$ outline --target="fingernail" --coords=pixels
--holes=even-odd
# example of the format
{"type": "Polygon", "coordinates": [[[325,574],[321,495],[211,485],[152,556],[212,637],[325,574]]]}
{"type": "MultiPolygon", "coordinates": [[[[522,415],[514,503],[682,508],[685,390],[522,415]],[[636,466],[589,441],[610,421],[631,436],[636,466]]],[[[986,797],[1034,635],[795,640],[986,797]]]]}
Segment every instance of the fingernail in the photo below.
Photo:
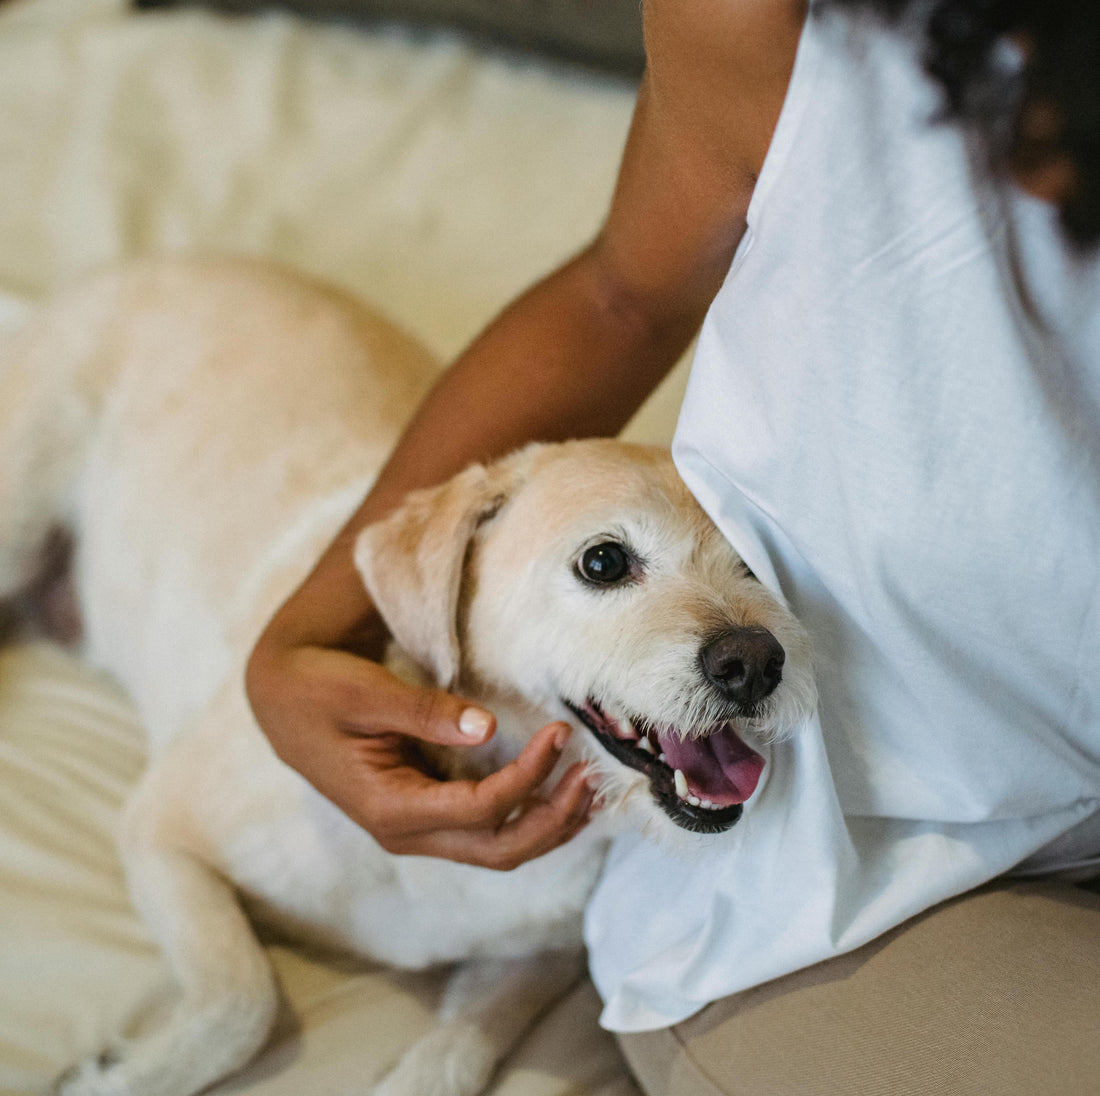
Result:
{"type": "Polygon", "coordinates": [[[594,791],[598,791],[600,786],[600,779],[598,774],[593,771],[588,771],[585,776],[585,783],[594,791]]]}
{"type": "Polygon", "coordinates": [[[490,729],[492,722],[492,717],[485,711],[475,708],[467,708],[460,715],[458,722],[458,727],[461,733],[471,738],[480,739],[484,738],[490,729]]]}
{"type": "Polygon", "coordinates": [[[572,732],[572,728],[568,725],[563,724],[557,731],[554,738],[554,746],[559,752],[563,749],[569,738],[572,732]]]}

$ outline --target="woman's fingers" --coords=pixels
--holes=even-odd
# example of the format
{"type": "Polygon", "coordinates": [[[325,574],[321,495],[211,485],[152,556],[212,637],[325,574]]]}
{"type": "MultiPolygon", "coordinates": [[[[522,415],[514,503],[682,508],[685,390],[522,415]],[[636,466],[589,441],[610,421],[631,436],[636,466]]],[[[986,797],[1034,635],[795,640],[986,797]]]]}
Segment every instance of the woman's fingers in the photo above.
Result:
{"type": "Polygon", "coordinates": [[[518,816],[499,827],[474,830],[437,830],[407,838],[393,851],[446,858],[498,870],[511,870],[556,848],[574,836],[589,821],[595,792],[589,782],[590,776],[584,766],[579,764],[570,768],[548,799],[528,801],[518,816]]]}
{"type": "Polygon", "coordinates": [[[303,669],[315,676],[315,695],[332,710],[336,721],[345,731],[364,735],[399,734],[444,745],[466,746],[486,741],[495,730],[495,719],[492,714],[462,698],[441,690],[412,685],[398,678],[383,666],[348,652],[321,648],[302,648],[295,655],[311,664],[303,669]]]}
{"type": "Polygon", "coordinates": [[[444,691],[410,686],[380,665],[342,650],[305,646],[286,653],[286,658],[267,668],[267,681],[253,682],[253,705],[264,710],[267,731],[279,755],[391,852],[442,857],[504,870],[552,850],[573,835],[586,822],[594,797],[581,766],[573,766],[548,795],[542,789],[559,760],[572,729],[565,723],[551,723],[537,732],[513,761],[480,780],[441,781],[416,762],[415,739],[450,746],[472,746],[487,740],[495,732],[494,716],[444,691]]]}
{"type": "Polygon", "coordinates": [[[548,724],[535,734],[516,759],[480,780],[437,781],[413,768],[393,767],[375,784],[377,809],[387,817],[377,820],[395,835],[409,835],[442,829],[500,829],[512,814],[535,796],[554,768],[572,730],[566,723],[548,724]],[[380,794],[387,785],[391,795],[380,794]]]}

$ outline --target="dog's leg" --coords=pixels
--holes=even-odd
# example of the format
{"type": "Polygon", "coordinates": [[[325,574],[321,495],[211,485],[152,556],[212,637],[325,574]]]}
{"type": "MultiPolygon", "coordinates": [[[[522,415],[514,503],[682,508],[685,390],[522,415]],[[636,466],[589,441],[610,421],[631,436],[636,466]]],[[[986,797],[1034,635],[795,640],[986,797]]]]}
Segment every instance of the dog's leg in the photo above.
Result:
{"type": "Polygon", "coordinates": [[[545,1008],[567,991],[583,971],[583,955],[573,951],[558,951],[515,960],[477,960],[458,967],[446,989],[439,1011],[440,1025],[418,1041],[405,1054],[394,1070],[373,1090],[372,1096],[480,1096],[494,1070],[545,1008]]]}
{"type": "Polygon", "coordinates": [[[163,948],[183,995],[164,1027],[144,1038],[121,1042],[103,1054],[84,1060],[59,1078],[54,1091],[62,1096],[190,1096],[249,1061],[266,1041],[277,1012],[278,996],[273,972],[229,884],[188,853],[147,848],[127,856],[128,875],[135,903],[163,948]]]}

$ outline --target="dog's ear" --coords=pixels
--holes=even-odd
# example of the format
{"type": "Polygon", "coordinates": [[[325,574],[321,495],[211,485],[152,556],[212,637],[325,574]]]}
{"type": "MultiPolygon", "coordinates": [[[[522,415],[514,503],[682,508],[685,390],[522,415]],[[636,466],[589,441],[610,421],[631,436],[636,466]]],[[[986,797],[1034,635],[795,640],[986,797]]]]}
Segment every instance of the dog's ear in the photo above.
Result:
{"type": "Polygon", "coordinates": [[[433,672],[441,687],[454,685],[460,668],[457,616],[463,570],[469,544],[477,527],[497,512],[516,483],[514,462],[504,461],[488,467],[473,465],[440,486],[410,493],[401,506],[382,520],[363,529],[356,542],[354,560],[370,594],[396,641],[415,660],[433,672]]]}

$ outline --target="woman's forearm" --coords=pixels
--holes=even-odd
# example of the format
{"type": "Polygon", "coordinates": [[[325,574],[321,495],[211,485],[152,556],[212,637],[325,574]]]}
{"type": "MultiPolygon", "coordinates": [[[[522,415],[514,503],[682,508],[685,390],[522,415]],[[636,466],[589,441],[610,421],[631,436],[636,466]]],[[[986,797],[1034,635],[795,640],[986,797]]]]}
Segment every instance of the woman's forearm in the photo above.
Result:
{"type": "Polygon", "coordinates": [[[693,334],[700,316],[656,318],[603,264],[595,244],[514,302],[465,352],[442,377],[410,423],[359,514],[372,521],[393,506],[411,489],[440,482],[475,460],[488,461],[532,440],[556,441],[572,437],[616,435],[678,359],[693,334]]]}
{"type": "Polygon", "coordinates": [[[474,461],[489,461],[529,441],[617,434],[671,368],[693,335],[698,316],[655,317],[603,268],[595,244],[517,300],[481,335],[441,378],[411,421],[372,490],[303,585],[272,622],[272,628],[291,630],[299,642],[341,645],[366,652],[374,638],[361,632],[371,604],[352,566],[351,544],[360,529],[396,506],[408,491],[440,482],[474,461]]]}

